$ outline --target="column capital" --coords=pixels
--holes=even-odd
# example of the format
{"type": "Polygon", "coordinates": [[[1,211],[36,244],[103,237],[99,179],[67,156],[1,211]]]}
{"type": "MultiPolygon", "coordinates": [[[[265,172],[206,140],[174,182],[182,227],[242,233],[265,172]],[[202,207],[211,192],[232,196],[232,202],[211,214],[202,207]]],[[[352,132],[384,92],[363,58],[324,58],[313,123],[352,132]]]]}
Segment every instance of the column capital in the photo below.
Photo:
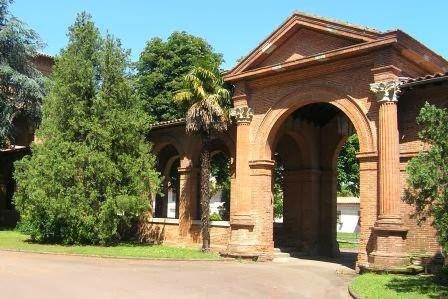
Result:
{"type": "Polygon", "coordinates": [[[394,80],[390,81],[383,81],[370,84],[370,90],[374,93],[376,97],[378,102],[382,103],[389,102],[397,102],[398,100],[398,95],[400,92],[400,85],[403,83],[399,80],[394,80]]]}
{"type": "Polygon", "coordinates": [[[239,124],[249,124],[251,121],[253,117],[253,109],[247,106],[240,106],[242,107],[238,107],[230,109],[230,116],[234,118],[238,125],[239,124]]]}

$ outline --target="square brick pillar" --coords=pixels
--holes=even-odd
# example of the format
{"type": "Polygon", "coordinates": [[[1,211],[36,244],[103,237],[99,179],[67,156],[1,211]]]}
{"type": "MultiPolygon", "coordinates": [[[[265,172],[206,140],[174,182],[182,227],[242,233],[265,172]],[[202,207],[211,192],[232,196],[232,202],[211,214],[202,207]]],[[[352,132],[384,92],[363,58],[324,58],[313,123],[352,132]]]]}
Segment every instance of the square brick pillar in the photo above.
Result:
{"type": "Polygon", "coordinates": [[[178,168],[179,178],[179,238],[181,242],[190,243],[191,237],[189,233],[192,225],[192,221],[195,217],[196,213],[196,204],[198,180],[199,169],[190,167],[191,165],[188,160],[182,158],[181,163],[181,167],[178,168]]]}
{"type": "Polygon", "coordinates": [[[320,255],[319,242],[320,238],[319,234],[320,230],[319,228],[320,224],[320,191],[320,181],[321,171],[314,169],[308,169],[300,171],[302,189],[304,198],[302,207],[302,237],[301,250],[312,255],[320,255]]]}
{"type": "Polygon", "coordinates": [[[337,234],[336,230],[337,216],[337,174],[335,170],[331,169],[326,169],[321,171],[320,180],[320,224],[319,247],[319,252],[321,255],[335,257],[339,256],[339,246],[337,242],[337,234]]]}
{"type": "Polygon", "coordinates": [[[284,172],[283,185],[283,223],[278,237],[279,245],[287,247],[300,247],[302,240],[302,221],[303,217],[302,213],[304,197],[303,191],[302,176],[300,171],[294,170],[288,170],[284,172]]]}
{"type": "Polygon", "coordinates": [[[360,165],[360,242],[358,252],[357,266],[365,268],[369,266],[368,261],[368,257],[375,249],[376,238],[373,230],[372,229],[377,221],[378,201],[378,152],[361,152],[357,154],[360,165]]]}
{"type": "Polygon", "coordinates": [[[379,103],[378,145],[379,159],[379,214],[378,219],[373,229],[376,236],[376,246],[375,251],[370,254],[369,261],[375,267],[380,268],[406,265],[409,261],[406,254],[405,238],[408,228],[404,226],[403,217],[400,210],[400,180],[399,157],[399,140],[397,110],[397,95],[400,83],[397,79],[390,81],[383,81],[376,83],[370,85],[371,89],[375,94],[379,103]]]}
{"type": "Polygon", "coordinates": [[[332,170],[302,169],[303,170],[286,171],[284,178],[284,238],[288,238],[289,246],[293,246],[304,252],[315,255],[337,256],[339,252],[336,237],[336,192],[335,187],[336,173],[332,170]]]}

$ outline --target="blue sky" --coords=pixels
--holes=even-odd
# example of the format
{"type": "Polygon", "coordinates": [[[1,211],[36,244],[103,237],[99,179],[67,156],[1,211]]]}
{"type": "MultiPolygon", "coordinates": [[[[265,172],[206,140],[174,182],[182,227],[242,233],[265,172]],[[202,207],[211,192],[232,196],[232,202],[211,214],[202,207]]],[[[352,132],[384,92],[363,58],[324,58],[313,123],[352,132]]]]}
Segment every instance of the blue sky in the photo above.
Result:
{"type": "Polygon", "coordinates": [[[206,39],[216,50],[224,55],[225,63],[224,68],[231,68],[237,59],[245,55],[255,47],[295,10],[306,12],[383,30],[398,28],[402,29],[444,57],[448,59],[448,28],[447,24],[448,0],[297,0],[293,1],[281,0],[226,0],[222,1],[200,0],[162,0],[151,1],[135,0],[16,0],[11,7],[12,13],[24,21],[39,33],[46,44],[44,51],[49,54],[57,54],[60,48],[65,47],[67,27],[73,22],[77,12],[85,10],[92,14],[95,22],[102,32],[108,31],[122,40],[124,47],[132,50],[132,59],[137,59],[147,40],[156,36],[166,38],[174,30],[183,30],[206,39]]]}

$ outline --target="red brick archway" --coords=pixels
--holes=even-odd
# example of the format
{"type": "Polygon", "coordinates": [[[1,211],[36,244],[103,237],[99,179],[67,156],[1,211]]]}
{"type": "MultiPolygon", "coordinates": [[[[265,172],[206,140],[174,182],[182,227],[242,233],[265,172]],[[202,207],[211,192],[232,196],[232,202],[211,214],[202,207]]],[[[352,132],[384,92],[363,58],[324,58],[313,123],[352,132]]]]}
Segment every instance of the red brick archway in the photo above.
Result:
{"type": "MultiPolygon", "coordinates": [[[[272,157],[283,125],[295,111],[310,104],[323,103],[336,107],[350,120],[360,140],[360,151],[357,156],[360,164],[361,237],[358,255],[358,266],[383,267],[406,264],[412,252],[426,252],[431,255],[439,248],[432,228],[427,226],[422,230],[410,216],[412,208],[401,201],[402,192],[406,185],[405,163],[423,147],[416,134],[415,118],[421,105],[432,94],[423,92],[408,96],[399,91],[406,84],[408,95],[415,84],[412,80],[404,81],[403,77],[418,77],[448,69],[448,62],[401,31],[382,32],[304,14],[295,13],[232,69],[224,74],[225,82],[234,86],[232,117],[235,123],[223,137],[236,169],[232,177],[230,222],[211,235],[225,250],[226,255],[271,259],[274,251],[272,220],[272,170],[275,164],[272,157]]],[[[198,154],[201,142],[196,136],[186,136],[182,120],[156,124],[151,134],[157,151],[164,142],[178,143],[181,160],[180,167],[181,197],[178,229],[170,240],[198,242],[201,238],[193,224],[192,201],[197,195],[196,184],[198,176],[198,154]]],[[[299,180],[320,181],[313,187],[328,195],[335,190],[330,183],[334,181],[334,166],[337,154],[343,142],[343,138],[334,141],[332,152],[327,149],[324,162],[307,172],[298,173],[288,182],[293,186],[301,185],[299,180]]],[[[298,144],[301,150],[301,161],[309,161],[313,149],[301,132],[290,132],[289,142],[298,144]]],[[[321,201],[318,206],[323,216],[332,214],[331,201],[321,201]]]]}
{"type": "MultiPolygon", "coordinates": [[[[276,127],[274,142],[270,142],[270,151],[276,155],[276,164],[281,163],[281,172],[279,186],[282,190],[283,206],[283,221],[274,223],[273,237],[275,246],[279,248],[291,248],[304,254],[336,256],[340,253],[336,239],[337,211],[336,203],[337,195],[337,170],[336,161],[340,150],[347,137],[355,132],[353,125],[342,110],[328,102],[301,101],[294,96],[295,101],[305,102],[305,105],[290,105],[297,108],[293,112],[287,111],[288,117],[284,118],[280,117],[282,124],[276,127]]],[[[273,182],[276,171],[272,170],[272,176],[273,182]]]]}
{"type": "MultiPolygon", "coordinates": [[[[416,139],[403,142],[398,129],[400,121],[408,118],[400,118],[397,112],[397,103],[402,77],[420,76],[426,73],[443,70],[448,64],[428,49],[424,49],[397,31],[383,33],[303,14],[294,14],[234,68],[225,74],[225,81],[234,85],[233,112],[236,124],[236,182],[235,209],[231,215],[231,235],[228,251],[229,255],[252,255],[267,259],[273,254],[272,229],[272,170],[275,166],[271,155],[275,149],[279,130],[291,114],[299,108],[315,103],[325,103],[337,107],[352,123],[360,139],[360,151],[357,156],[360,164],[361,237],[358,258],[358,265],[378,267],[407,264],[407,253],[413,250],[434,251],[434,247],[420,240],[417,245],[406,241],[408,235],[415,235],[415,225],[404,212],[410,210],[401,200],[406,162],[401,156],[408,158],[417,152],[410,153],[416,139]],[[432,68],[421,64],[415,58],[424,52],[433,60],[432,68]],[[406,55],[412,52],[414,56],[406,55]]],[[[317,169],[306,174],[302,173],[290,181],[291,185],[300,185],[299,180],[333,180],[334,174],[317,169]]],[[[314,207],[322,210],[324,215],[329,202],[322,201],[314,207]]],[[[333,162],[340,144],[336,144],[334,153],[328,153],[327,160],[333,162]]],[[[315,185],[315,189],[332,189],[315,185]]],[[[403,126],[412,130],[410,122],[403,126]]]]}

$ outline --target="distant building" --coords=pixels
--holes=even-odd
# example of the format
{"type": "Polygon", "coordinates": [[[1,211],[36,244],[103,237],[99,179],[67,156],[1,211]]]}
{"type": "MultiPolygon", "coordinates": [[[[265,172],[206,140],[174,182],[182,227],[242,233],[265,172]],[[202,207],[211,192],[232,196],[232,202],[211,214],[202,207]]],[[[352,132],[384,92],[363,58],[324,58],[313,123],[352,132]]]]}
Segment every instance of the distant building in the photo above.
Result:
{"type": "MultiPolygon", "coordinates": [[[[18,219],[18,215],[14,208],[12,200],[16,185],[12,175],[13,171],[13,163],[30,153],[29,145],[34,140],[34,131],[30,129],[26,122],[23,118],[19,117],[13,120],[14,132],[14,144],[13,144],[6,148],[0,148],[0,226],[4,226],[15,225],[18,219]]],[[[45,76],[49,76],[54,62],[53,57],[45,54],[39,54],[33,61],[37,69],[45,76]]]]}
{"type": "Polygon", "coordinates": [[[352,233],[356,232],[357,234],[360,230],[360,202],[359,198],[355,197],[337,197],[337,232],[352,233]]]}

